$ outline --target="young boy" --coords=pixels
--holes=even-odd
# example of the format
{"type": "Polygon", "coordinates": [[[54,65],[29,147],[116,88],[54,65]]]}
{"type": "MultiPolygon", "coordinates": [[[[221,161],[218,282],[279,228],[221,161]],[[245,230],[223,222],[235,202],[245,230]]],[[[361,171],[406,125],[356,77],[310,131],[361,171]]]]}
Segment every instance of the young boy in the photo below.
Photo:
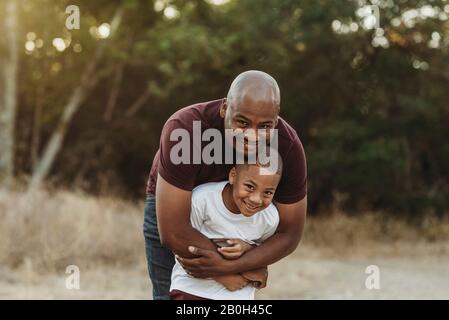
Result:
{"type": "MultiPolygon", "coordinates": [[[[192,193],[191,218],[192,226],[217,244],[219,252],[227,259],[236,259],[274,234],[279,222],[278,212],[272,201],[273,197],[282,174],[282,164],[279,160],[276,170],[272,170],[259,164],[245,164],[237,165],[229,172],[229,181],[206,183],[195,188],[192,193]]],[[[258,280],[257,272],[222,276],[211,279],[197,279],[188,274],[177,261],[172,272],[170,292],[170,299],[176,300],[212,299],[216,300],[227,299],[241,300],[254,299],[255,288],[264,286],[250,280],[258,280]]]]}

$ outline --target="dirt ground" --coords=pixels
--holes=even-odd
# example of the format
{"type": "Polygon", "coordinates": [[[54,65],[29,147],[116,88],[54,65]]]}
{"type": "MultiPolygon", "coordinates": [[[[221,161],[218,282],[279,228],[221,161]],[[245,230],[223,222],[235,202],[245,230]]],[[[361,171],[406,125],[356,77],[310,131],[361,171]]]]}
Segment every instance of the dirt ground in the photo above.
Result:
{"type": "MultiPolygon", "coordinates": [[[[413,245],[406,245],[403,251],[407,253],[400,256],[401,246],[397,246],[393,249],[381,247],[367,250],[360,247],[340,255],[332,254],[323,249],[310,247],[300,248],[293,254],[269,268],[270,275],[268,287],[258,292],[257,299],[449,299],[449,256],[441,253],[446,244],[433,244],[413,252],[413,245]],[[368,265],[377,265],[380,273],[380,289],[366,289],[365,282],[368,276],[365,272],[368,265]]],[[[100,267],[88,270],[81,270],[80,290],[69,290],[65,288],[66,275],[63,269],[59,274],[38,275],[29,265],[18,270],[0,269],[0,299],[151,299],[151,286],[148,279],[144,261],[140,261],[138,266],[131,268],[100,267]]]]}
{"type": "MultiPolygon", "coordinates": [[[[42,192],[30,195],[16,192],[0,194],[0,299],[151,299],[151,287],[146,268],[142,230],[142,220],[143,204],[128,202],[118,198],[99,197],[67,191],[61,191],[54,193],[42,192]],[[80,290],[66,290],[66,267],[73,264],[80,267],[80,290]]],[[[423,215],[417,225],[396,216],[369,212],[352,215],[335,212],[327,215],[309,217],[301,244],[294,253],[270,267],[268,286],[257,293],[257,299],[449,299],[449,218],[440,219],[431,215],[423,215]],[[365,273],[367,267],[373,265],[378,267],[380,288],[371,290],[365,286],[366,278],[374,276],[365,273]]]]}

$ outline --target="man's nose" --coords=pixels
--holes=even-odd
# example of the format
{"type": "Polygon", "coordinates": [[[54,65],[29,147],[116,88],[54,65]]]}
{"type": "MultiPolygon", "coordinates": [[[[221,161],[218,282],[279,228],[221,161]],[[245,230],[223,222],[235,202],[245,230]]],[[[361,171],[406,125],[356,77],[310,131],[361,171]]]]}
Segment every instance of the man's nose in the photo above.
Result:
{"type": "Polygon", "coordinates": [[[244,131],[245,141],[251,143],[257,142],[258,140],[258,133],[257,129],[249,128],[244,131]]]}

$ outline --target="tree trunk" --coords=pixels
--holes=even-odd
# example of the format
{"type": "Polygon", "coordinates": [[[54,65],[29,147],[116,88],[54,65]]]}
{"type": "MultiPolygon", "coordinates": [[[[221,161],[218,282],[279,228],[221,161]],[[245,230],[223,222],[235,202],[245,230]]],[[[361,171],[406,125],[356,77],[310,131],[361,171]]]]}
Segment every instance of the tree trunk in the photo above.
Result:
{"type": "MultiPolygon", "coordinates": [[[[73,117],[89,93],[99,80],[99,76],[97,71],[97,67],[99,62],[103,56],[105,48],[105,41],[103,40],[98,45],[94,56],[86,68],[83,75],[80,85],[75,89],[70,97],[68,102],[64,108],[64,110],[58,125],[49,140],[44,149],[43,154],[35,168],[28,186],[28,192],[39,189],[42,183],[47,176],[58,154],[62,147],[65,135],[68,127],[73,117]]],[[[123,13],[123,9],[119,8],[115,13],[110,25],[111,25],[111,37],[114,35],[120,24],[123,13]]]]}
{"type": "Polygon", "coordinates": [[[41,130],[41,122],[43,105],[42,104],[43,91],[44,91],[42,86],[38,86],[36,92],[36,100],[33,121],[32,134],[31,138],[30,155],[31,167],[34,171],[38,163],[38,155],[40,142],[41,130]]]}
{"type": "Polygon", "coordinates": [[[128,109],[126,112],[126,116],[129,118],[135,115],[145,104],[151,95],[149,88],[147,88],[137,99],[128,109]]]}
{"type": "Polygon", "coordinates": [[[5,56],[2,60],[0,56],[0,96],[0,187],[4,187],[9,188],[13,182],[14,168],[14,133],[16,113],[17,97],[17,81],[18,59],[17,36],[17,7],[16,0],[7,0],[4,4],[5,8],[4,27],[4,48],[5,56]]]}
{"type": "Polygon", "coordinates": [[[103,118],[104,121],[107,122],[111,120],[113,112],[114,111],[117,100],[120,90],[120,86],[122,81],[124,66],[124,64],[120,64],[116,66],[116,68],[115,75],[113,81],[111,91],[105,111],[103,118]]]}

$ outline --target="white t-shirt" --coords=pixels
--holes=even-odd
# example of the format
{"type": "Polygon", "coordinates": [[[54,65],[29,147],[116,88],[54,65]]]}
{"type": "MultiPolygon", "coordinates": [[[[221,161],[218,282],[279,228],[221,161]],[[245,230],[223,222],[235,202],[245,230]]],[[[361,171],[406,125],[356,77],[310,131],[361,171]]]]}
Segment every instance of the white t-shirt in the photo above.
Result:
{"type": "MultiPolygon", "coordinates": [[[[232,213],[225,206],[222,197],[222,192],[228,181],[223,182],[215,182],[203,184],[195,188],[192,193],[191,217],[190,217],[192,226],[204,235],[210,239],[218,238],[235,239],[241,239],[251,243],[259,244],[274,234],[279,223],[279,215],[277,209],[272,203],[265,209],[249,217],[239,214],[232,213]]],[[[177,260],[172,272],[170,291],[175,289],[198,296],[210,299],[219,300],[245,300],[254,299],[255,289],[253,286],[249,285],[242,289],[235,291],[229,291],[224,286],[212,279],[201,279],[195,278],[187,274],[177,260]]]]}

